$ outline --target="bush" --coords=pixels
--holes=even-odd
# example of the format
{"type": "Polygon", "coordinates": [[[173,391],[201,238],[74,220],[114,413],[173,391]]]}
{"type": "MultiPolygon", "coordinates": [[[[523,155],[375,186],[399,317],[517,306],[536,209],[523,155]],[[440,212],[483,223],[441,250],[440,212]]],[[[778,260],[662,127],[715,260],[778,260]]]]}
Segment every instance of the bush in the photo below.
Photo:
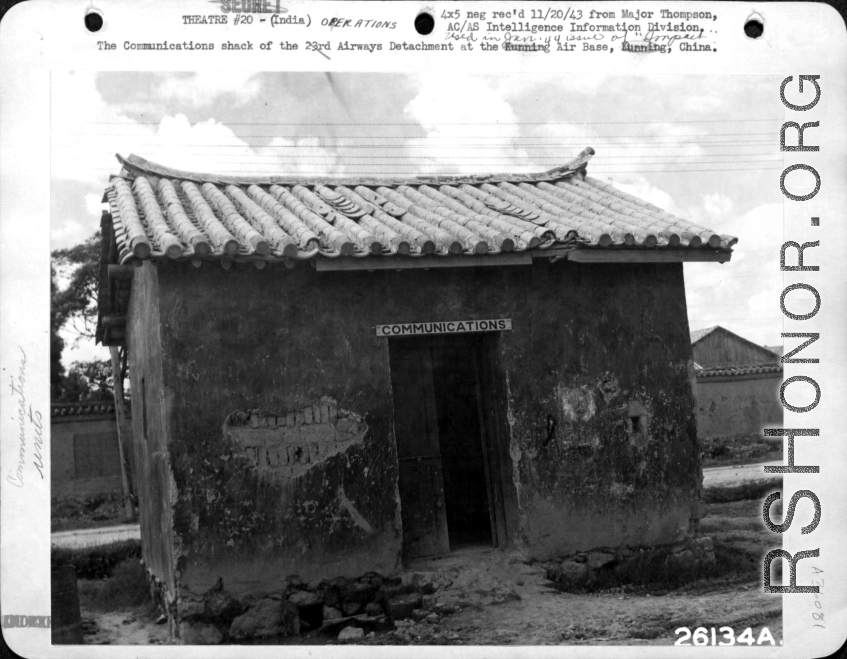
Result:
{"type": "Polygon", "coordinates": [[[115,566],[128,559],[133,559],[137,564],[141,554],[141,542],[136,539],[130,539],[93,547],[71,548],[52,547],[51,552],[51,567],[72,564],[76,569],[78,579],[101,579],[111,576],[115,566]]]}
{"type": "Polygon", "coordinates": [[[126,512],[121,494],[98,494],[86,497],[67,497],[51,499],[51,531],[70,530],[122,523],[126,521],[126,512]]]}
{"type": "Polygon", "coordinates": [[[771,458],[776,454],[781,455],[782,449],[782,438],[764,438],[757,435],[735,435],[731,436],[704,438],[699,439],[704,459],[704,465],[717,464],[728,462],[745,463],[771,458]]]}
{"type": "Polygon", "coordinates": [[[79,580],[78,587],[81,609],[107,611],[136,608],[146,603],[152,604],[145,570],[137,559],[130,558],[124,560],[114,567],[111,577],[97,580],[79,580]]]}

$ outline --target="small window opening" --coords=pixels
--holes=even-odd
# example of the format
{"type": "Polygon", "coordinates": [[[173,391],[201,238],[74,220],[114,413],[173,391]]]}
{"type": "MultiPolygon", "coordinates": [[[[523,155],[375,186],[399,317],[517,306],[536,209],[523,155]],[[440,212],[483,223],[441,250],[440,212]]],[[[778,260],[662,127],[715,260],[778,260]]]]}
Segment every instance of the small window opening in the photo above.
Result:
{"type": "Polygon", "coordinates": [[[630,441],[639,447],[645,446],[649,440],[649,415],[643,405],[636,402],[629,405],[627,417],[628,421],[627,428],[630,441]]]}

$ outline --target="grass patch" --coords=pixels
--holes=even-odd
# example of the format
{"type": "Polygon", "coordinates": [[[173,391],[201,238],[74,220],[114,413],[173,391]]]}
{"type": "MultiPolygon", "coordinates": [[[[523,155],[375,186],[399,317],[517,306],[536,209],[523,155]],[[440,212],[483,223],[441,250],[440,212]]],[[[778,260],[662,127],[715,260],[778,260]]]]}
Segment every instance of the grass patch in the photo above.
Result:
{"type": "Polygon", "coordinates": [[[756,435],[735,435],[701,439],[700,443],[703,454],[703,467],[750,464],[770,460],[781,460],[783,456],[783,438],[767,438],[756,435]]]}
{"type": "Polygon", "coordinates": [[[137,559],[130,558],[124,560],[114,567],[112,571],[112,576],[102,579],[82,579],[78,581],[78,589],[81,609],[91,611],[111,611],[137,608],[145,604],[153,606],[147,581],[146,572],[137,559]]]}
{"type": "Polygon", "coordinates": [[[733,466],[740,466],[772,461],[782,461],[784,457],[783,449],[780,447],[777,449],[759,453],[744,457],[730,456],[714,458],[706,456],[703,457],[702,464],[702,468],[733,466]]]}
{"type": "Polygon", "coordinates": [[[51,500],[51,532],[103,527],[126,523],[126,513],[122,495],[114,494],[99,494],[83,498],[71,497],[51,500]]]}
{"type": "Polygon", "coordinates": [[[78,579],[102,579],[111,576],[114,568],[126,560],[131,559],[137,564],[141,554],[141,542],[137,539],[130,539],[93,547],[75,548],[65,548],[55,546],[51,548],[51,567],[66,565],[73,565],[76,569],[78,579]]]}
{"type": "Polygon", "coordinates": [[[748,517],[737,519],[725,517],[706,517],[700,521],[700,533],[703,535],[712,535],[721,533],[736,532],[741,532],[760,533],[765,527],[760,514],[758,517],[748,517]]]}
{"type": "MultiPolygon", "coordinates": [[[[703,520],[715,517],[742,518],[753,518],[762,519],[762,500],[745,500],[728,502],[712,503],[707,506],[707,516],[703,520]]],[[[771,508],[772,513],[774,517],[782,514],[782,501],[781,499],[774,502],[771,508]]]]}
{"type": "Polygon", "coordinates": [[[736,485],[721,487],[706,487],[704,493],[704,502],[709,503],[722,503],[743,500],[762,500],[775,491],[782,491],[782,478],[774,478],[766,480],[749,481],[736,485]]]}

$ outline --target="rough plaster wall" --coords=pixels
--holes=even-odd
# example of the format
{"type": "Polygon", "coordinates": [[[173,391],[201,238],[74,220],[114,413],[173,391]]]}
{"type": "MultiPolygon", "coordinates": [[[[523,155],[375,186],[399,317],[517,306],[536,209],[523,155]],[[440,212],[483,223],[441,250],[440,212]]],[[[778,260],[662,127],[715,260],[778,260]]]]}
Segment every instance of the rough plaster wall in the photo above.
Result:
{"type": "Polygon", "coordinates": [[[56,497],[64,494],[63,489],[74,477],[74,454],[73,435],[80,431],[80,426],[90,424],[70,423],[52,423],[50,431],[51,484],[51,496],[56,497]]]}
{"type": "MultiPolygon", "coordinates": [[[[203,592],[221,580],[231,594],[279,591],[288,575],[295,574],[306,580],[318,577],[357,576],[371,570],[389,574],[399,567],[401,535],[397,486],[396,450],[391,422],[392,403],[386,341],[378,339],[361,308],[363,296],[355,287],[319,285],[316,272],[304,265],[292,270],[270,266],[261,272],[239,266],[230,271],[208,265],[199,270],[169,264],[160,268],[165,373],[179,403],[174,409],[174,441],[171,453],[178,493],[174,524],[185,554],[179,560],[181,583],[192,592],[203,592]],[[242,450],[241,439],[222,429],[229,414],[246,410],[277,419],[275,433],[300,433],[310,460],[309,467],[282,464],[278,446],[264,455],[280,478],[267,478],[258,471],[255,458],[242,450]],[[329,397],[351,415],[359,414],[367,431],[351,433],[355,437],[332,450],[318,451],[317,461],[311,462],[310,448],[325,441],[326,425],[314,423],[314,406],[329,397]],[[279,429],[279,419],[300,414],[305,422],[308,409],[311,422],[279,429]]],[[[336,429],[341,435],[352,416],[338,418],[336,429]]]]}
{"type": "Polygon", "coordinates": [[[543,558],[599,546],[639,545],[681,540],[688,534],[690,517],[699,515],[700,469],[689,374],[691,354],[681,264],[620,266],[567,264],[558,267],[536,264],[521,302],[501,313],[511,314],[516,331],[502,338],[503,366],[508,373],[511,452],[521,514],[520,538],[532,556],[543,558]]]}
{"type": "Polygon", "coordinates": [[[164,582],[171,594],[175,595],[174,557],[171,504],[173,491],[168,456],[168,417],[170,401],[163,380],[157,269],[149,262],[135,270],[127,320],[127,338],[131,384],[132,423],[136,473],[133,484],[139,501],[139,512],[142,541],[142,554],[147,566],[157,578],[164,582]]]}
{"type": "Polygon", "coordinates": [[[779,400],[779,389],[782,382],[781,373],[774,377],[744,378],[731,379],[701,378],[697,380],[696,386],[698,437],[705,438],[730,437],[736,435],[763,435],[763,429],[769,427],[781,427],[783,422],[783,410],[779,400]]]}
{"type": "Polygon", "coordinates": [[[82,436],[116,431],[116,424],[114,418],[87,418],[87,419],[52,421],[50,433],[51,480],[51,498],[76,497],[85,497],[99,494],[122,493],[122,486],[119,461],[115,461],[107,476],[95,478],[80,478],[75,472],[75,451],[74,436],[82,436]]]}
{"type": "Polygon", "coordinates": [[[515,330],[500,334],[496,372],[502,376],[501,445],[509,537],[541,558],[596,547],[682,540],[697,512],[701,479],[689,375],[691,358],[681,265],[589,265],[538,261],[529,267],[318,273],[303,264],[291,270],[271,265],[261,271],[238,265],[228,272],[210,263],[197,270],[186,264],[162,263],[159,267],[165,378],[174,394],[171,458],[177,490],[174,525],[184,552],[179,564],[182,584],[199,593],[223,579],[226,588],[246,592],[277,588],[288,573],[308,578],[394,570],[399,560],[401,537],[387,341],[374,336],[375,324],[511,317],[515,330]],[[278,417],[314,404],[325,395],[362,417],[369,430],[361,441],[329,457],[290,488],[262,477],[221,425],[231,412],[252,410],[278,417]]]}

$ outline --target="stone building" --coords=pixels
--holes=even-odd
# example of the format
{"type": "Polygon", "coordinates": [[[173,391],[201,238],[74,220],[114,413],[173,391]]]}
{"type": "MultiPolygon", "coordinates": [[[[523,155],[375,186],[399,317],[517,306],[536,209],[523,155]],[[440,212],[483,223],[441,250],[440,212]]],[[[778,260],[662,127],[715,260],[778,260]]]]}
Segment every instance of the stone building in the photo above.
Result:
{"type": "Polygon", "coordinates": [[[105,193],[98,340],[128,349],[144,561],[169,607],[172,624],[191,619],[213,621],[212,638],[250,635],[230,619],[252,601],[277,610],[272,598],[293,585],[357,578],[389,578],[417,559],[471,546],[496,546],[540,561],[595,548],[637,547],[683,542],[696,531],[702,482],[691,388],[692,360],[683,278],[684,261],[729,261],[734,240],[693,224],[586,175],[591,148],[561,167],[535,175],[350,179],[226,176],[173,170],[134,156],[123,158],[105,193]],[[231,618],[217,616],[226,600],[231,618]]]}
{"type": "MultiPolygon", "coordinates": [[[[783,374],[779,347],[768,348],[756,344],[720,326],[714,327],[693,331],[691,337],[696,374],[695,398],[697,405],[698,437],[713,443],[728,442],[732,443],[745,442],[744,438],[762,438],[764,428],[782,426],[783,410],[779,397],[783,374]]],[[[780,447],[783,441],[779,439],[777,443],[780,447]]]]}

